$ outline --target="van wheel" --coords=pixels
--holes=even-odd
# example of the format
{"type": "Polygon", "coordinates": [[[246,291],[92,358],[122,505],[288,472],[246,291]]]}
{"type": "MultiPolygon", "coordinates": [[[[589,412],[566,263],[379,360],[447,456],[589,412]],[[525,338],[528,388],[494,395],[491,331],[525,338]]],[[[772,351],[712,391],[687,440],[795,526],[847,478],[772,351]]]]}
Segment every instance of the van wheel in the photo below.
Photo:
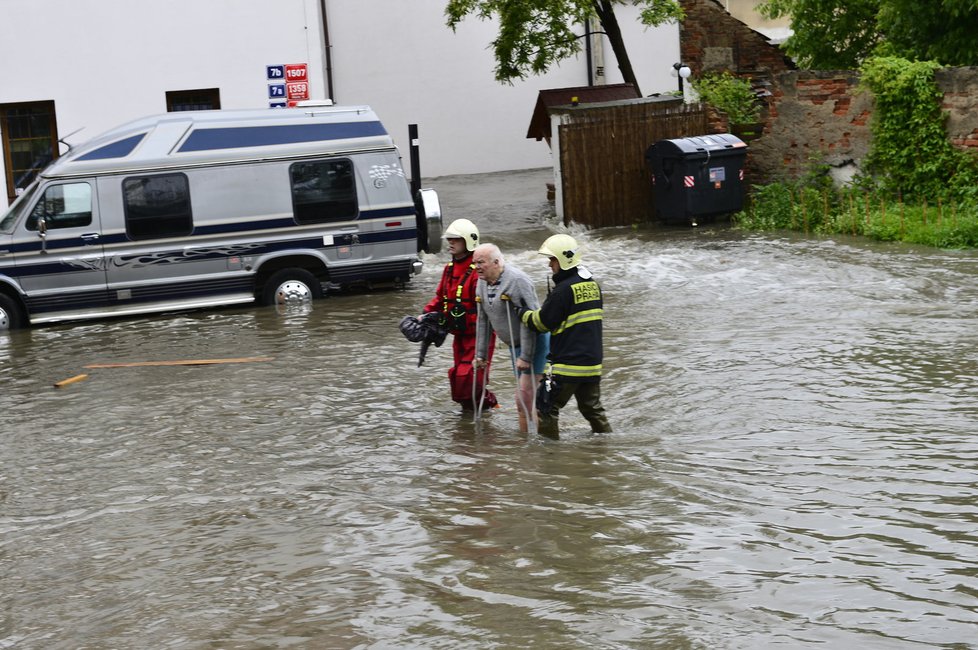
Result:
{"type": "Polygon", "coordinates": [[[23,310],[16,300],[5,294],[0,293],[0,331],[22,328],[25,323],[23,310]]]}
{"type": "Polygon", "coordinates": [[[276,272],[267,280],[263,288],[261,301],[263,305],[298,305],[305,304],[322,297],[322,290],[320,282],[307,270],[299,268],[287,268],[276,272]]]}

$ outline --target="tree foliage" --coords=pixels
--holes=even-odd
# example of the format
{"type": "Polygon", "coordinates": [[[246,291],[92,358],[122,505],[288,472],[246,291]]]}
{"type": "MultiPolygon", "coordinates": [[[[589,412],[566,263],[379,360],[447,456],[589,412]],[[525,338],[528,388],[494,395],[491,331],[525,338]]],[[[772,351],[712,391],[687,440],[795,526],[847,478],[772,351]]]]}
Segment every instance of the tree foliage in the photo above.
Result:
{"type": "Polygon", "coordinates": [[[914,60],[933,60],[947,66],[969,66],[978,65],[978,0],[933,0],[926,2],[919,0],[881,0],[878,21],[885,38],[879,53],[914,60]]]}
{"type": "Polygon", "coordinates": [[[757,7],[762,14],[770,18],[791,17],[792,35],[784,42],[784,49],[801,67],[821,69],[853,69],[873,50],[879,39],[875,18],[880,0],[767,0],[757,7]]]}
{"type": "MultiPolygon", "coordinates": [[[[496,61],[495,76],[498,81],[507,83],[545,72],[552,66],[580,52],[582,48],[583,27],[592,17],[597,19],[608,38],[625,81],[639,87],[630,63],[614,10],[615,4],[624,4],[627,0],[449,0],[445,12],[448,26],[455,30],[465,17],[472,15],[484,20],[495,18],[499,24],[499,32],[491,44],[496,61]]],[[[633,4],[640,5],[640,20],[644,25],[653,26],[679,20],[684,16],[678,0],[634,0],[633,4]]]]}
{"type": "Polygon", "coordinates": [[[874,55],[895,56],[912,60],[933,60],[945,65],[978,65],[978,0],[764,0],[758,7],[762,14],[771,18],[790,17],[793,34],[785,41],[784,48],[800,66],[817,69],[857,69],[864,60],[874,55]]]}

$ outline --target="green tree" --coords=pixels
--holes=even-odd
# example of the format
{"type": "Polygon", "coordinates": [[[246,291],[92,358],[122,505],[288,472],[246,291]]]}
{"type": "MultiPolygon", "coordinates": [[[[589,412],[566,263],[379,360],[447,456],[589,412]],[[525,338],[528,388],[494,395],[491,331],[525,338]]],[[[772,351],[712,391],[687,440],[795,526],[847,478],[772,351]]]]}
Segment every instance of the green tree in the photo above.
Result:
{"type": "MultiPolygon", "coordinates": [[[[481,19],[498,18],[499,32],[492,45],[496,61],[495,76],[498,81],[507,83],[545,72],[553,65],[580,52],[582,48],[581,37],[585,34],[574,32],[593,18],[597,18],[611,45],[624,81],[639,87],[627,53],[619,25],[613,7],[631,0],[449,0],[445,10],[448,26],[454,30],[466,16],[474,15],[481,19]]],[[[654,26],[683,19],[683,13],[678,0],[633,0],[641,8],[640,21],[647,26],[654,26]]]]}
{"type": "Polygon", "coordinates": [[[932,0],[925,2],[918,0],[881,0],[878,18],[880,29],[885,38],[877,54],[894,56],[921,61],[932,60],[946,66],[978,66],[978,0],[932,0]]]}
{"type": "Polygon", "coordinates": [[[790,17],[793,34],[783,43],[787,52],[800,66],[817,69],[856,69],[869,57],[875,55],[895,56],[911,60],[933,60],[945,65],[978,65],[978,0],[791,0],[765,0],[757,7],[762,14],[771,18],[790,17]]]}

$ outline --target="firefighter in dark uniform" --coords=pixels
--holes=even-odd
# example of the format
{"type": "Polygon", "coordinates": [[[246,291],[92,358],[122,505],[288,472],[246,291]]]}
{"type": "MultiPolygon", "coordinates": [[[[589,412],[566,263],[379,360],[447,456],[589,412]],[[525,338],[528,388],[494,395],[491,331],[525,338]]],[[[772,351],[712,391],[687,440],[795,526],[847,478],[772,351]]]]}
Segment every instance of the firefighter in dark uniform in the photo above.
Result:
{"type": "MultiPolygon", "coordinates": [[[[464,411],[471,411],[480,406],[490,410],[498,405],[494,394],[486,389],[489,370],[488,364],[481,372],[474,369],[473,364],[475,353],[478,312],[476,300],[476,286],[479,278],[472,260],[474,250],[479,243],[479,230],[469,219],[457,219],[450,224],[442,236],[446,240],[452,259],[445,267],[434,298],[422,309],[424,313],[441,312],[449,331],[453,336],[453,365],[448,371],[452,400],[460,404],[464,411]]],[[[493,334],[489,343],[487,361],[491,362],[495,339],[493,334]]]]}
{"type": "Polygon", "coordinates": [[[600,399],[600,385],[603,355],[602,328],[603,306],[601,290],[589,271],[580,265],[581,258],[577,241],[567,234],[556,234],[547,239],[538,252],[548,257],[555,286],[539,310],[531,310],[514,305],[513,309],[527,327],[540,332],[551,332],[549,361],[550,367],[538,390],[539,433],[557,439],[559,412],[573,396],[581,413],[590,424],[593,432],[612,432],[600,399]]]}

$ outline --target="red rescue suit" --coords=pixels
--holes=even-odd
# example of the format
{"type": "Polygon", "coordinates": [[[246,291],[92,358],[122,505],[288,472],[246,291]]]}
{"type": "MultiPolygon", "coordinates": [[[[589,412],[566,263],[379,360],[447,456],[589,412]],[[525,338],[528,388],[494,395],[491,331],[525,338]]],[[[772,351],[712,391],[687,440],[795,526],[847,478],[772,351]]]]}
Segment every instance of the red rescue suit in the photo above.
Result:
{"type": "MultiPolygon", "coordinates": [[[[441,312],[446,320],[449,332],[453,334],[454,365],[448,372],[451,389],[452,400],[462,405],[463,409],[475,410],[484,390],[485,394],[482,403],[483,408],[494,408],[497,403],[495,395],[486,389],[489,367],[479,371],[475,388],[475,403],[473,403],[473,362],[475,353],[477,320],[476,285],[479,279],[472,261],[472,253],[468,252],[464,258],[451,261],[445,267],[434,298],[424,307],[423,312],[441,312]]],[[[489,342],[487,361],[491,363],[495,340],[494,333],[489,342]]]]}

